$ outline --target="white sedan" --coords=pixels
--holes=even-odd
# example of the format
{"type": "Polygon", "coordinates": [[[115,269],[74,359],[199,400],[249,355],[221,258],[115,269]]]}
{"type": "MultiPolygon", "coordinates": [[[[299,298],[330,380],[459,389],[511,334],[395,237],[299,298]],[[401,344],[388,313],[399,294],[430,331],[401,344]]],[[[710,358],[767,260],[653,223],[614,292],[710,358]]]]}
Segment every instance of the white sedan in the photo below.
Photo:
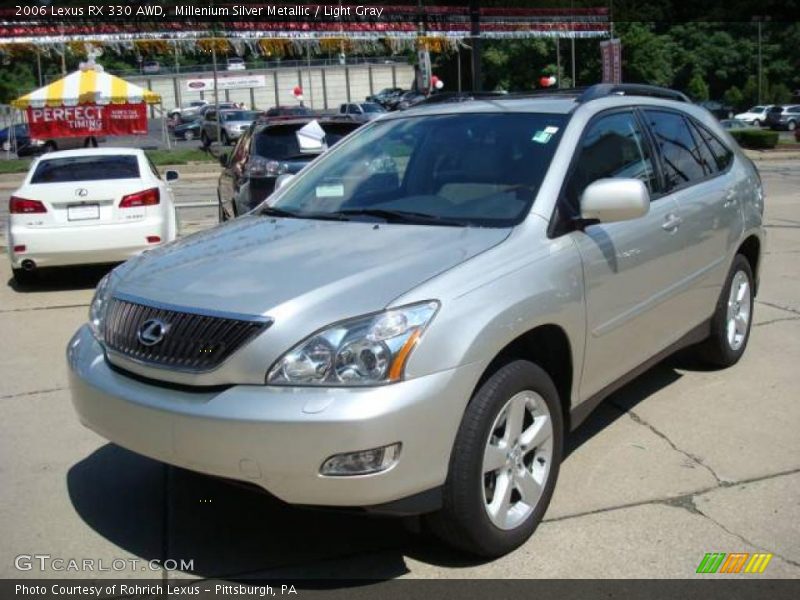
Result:
{"type": "Polygon", "coordinates": [[[39,267],[121,262],[147,249],[173,240],[178,233],[173,194],[168,182],[178,179],[178,172],[166,171],[163,179],[142,149],[104,148],[52,152],[34,161],[23,183],[10,197],[7,237],[8,251],[15,279],[19,282],[29,281],[39,267]]]}

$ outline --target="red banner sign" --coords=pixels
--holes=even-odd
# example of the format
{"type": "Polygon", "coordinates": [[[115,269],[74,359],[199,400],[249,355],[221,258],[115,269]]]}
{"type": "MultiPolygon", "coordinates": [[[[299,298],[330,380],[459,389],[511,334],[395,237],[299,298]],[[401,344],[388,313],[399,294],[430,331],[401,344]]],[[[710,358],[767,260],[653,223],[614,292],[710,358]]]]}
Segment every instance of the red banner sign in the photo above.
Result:
{"type": "Polygon", "coordinates": [[[107,105],[85,104],[67,107],[66,106],[37,108],[29,107],[26,112],[31,139],[48,139],[62,137],[82,137],[93,136],[147,134],[147,119],[146,104],[115,104],[107,105]]]}

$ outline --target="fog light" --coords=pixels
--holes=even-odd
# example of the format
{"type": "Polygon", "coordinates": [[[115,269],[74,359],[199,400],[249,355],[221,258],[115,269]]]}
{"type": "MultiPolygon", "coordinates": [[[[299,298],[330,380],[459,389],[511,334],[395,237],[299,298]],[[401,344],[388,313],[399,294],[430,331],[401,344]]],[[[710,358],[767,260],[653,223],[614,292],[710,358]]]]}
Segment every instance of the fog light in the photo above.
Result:
{"type": "Polygon", "coordinates": [[[384,471],[396,464],[401,450],[400,442],[391,445],[363,451],[339,454],[329,457],[322,465],[320,471],[322,475],[333,476],[343,476],[362,475],[384,471]]]}

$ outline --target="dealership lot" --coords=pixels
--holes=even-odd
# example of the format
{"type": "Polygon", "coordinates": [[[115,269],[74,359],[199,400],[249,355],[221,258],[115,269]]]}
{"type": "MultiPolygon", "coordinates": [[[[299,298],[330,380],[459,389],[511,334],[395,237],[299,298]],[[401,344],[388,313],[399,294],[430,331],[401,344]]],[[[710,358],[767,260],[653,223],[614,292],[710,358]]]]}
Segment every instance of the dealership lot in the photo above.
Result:
{"type": "MultiPolygon", "coordinates": [[[[0,577],[96,577],[99,563],[124,567],[99,576],[161,577],[144,563],[150,560],[192,561],[189,575],[211,578],[264,577],[691,577],[706,552],[768,552],[774,555],[764,576],[800,578],[800,416],[795,371],[800,355],[800,161],[764,161],[760,166],[766,187],[768,244],[750,347],[741,363],[729,371],[706,371],[681,356],[665,361],[613,396],[573,435],[550,511],[535,536],[518,551],[491,563],[469,560],[409,531],[400,522],[290,508],[251,491],[150,461],[108,443],[78,424],[69,401],[64,350],[70,335],[86,318],[87,305],[102,269],[68,269],[32,288],[13,289],[7,257],[0,257],[0,335],[6,347],[0,366],[0,400],[4,417],[0,422],[0,527],[6,541],[0,549],[0,577]],[[16,570],[17,555],[46,555],[67,560],[93,560],[94,573],[48,569],[16,570]]],[[[177,203],[214,201],[214,179],[188,175],[175,186],[177,203]]],[[[218,212],[212,206],[180,209],[182,235],[214,224],[218,212]]],[[[0,224],[4,225],[9,189],[0,189],[0,224]]],[[[183,577],[187,570],[168,574],[183,577]]]]}

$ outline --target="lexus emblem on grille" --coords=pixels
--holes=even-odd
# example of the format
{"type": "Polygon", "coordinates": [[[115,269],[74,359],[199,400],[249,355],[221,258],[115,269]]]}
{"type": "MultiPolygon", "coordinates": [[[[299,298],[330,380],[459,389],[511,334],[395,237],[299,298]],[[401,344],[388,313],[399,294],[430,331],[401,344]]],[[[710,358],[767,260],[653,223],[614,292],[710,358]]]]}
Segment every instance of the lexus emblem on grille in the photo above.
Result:
{"type": "Polygon", "coordinates": [[[84,188],[77,188],[75,191],[75,195],[81,197],[86,197],[88,194],[88,189],[84,188]]]}
{"type": "Polygon", "coordinates": [[[144,322],[139,329],[137,333],[137,338],[142,345],[149,346],[153,346],[161,342],[169,329],[169,325],[158,319],[151,319],[144,322]]]}

